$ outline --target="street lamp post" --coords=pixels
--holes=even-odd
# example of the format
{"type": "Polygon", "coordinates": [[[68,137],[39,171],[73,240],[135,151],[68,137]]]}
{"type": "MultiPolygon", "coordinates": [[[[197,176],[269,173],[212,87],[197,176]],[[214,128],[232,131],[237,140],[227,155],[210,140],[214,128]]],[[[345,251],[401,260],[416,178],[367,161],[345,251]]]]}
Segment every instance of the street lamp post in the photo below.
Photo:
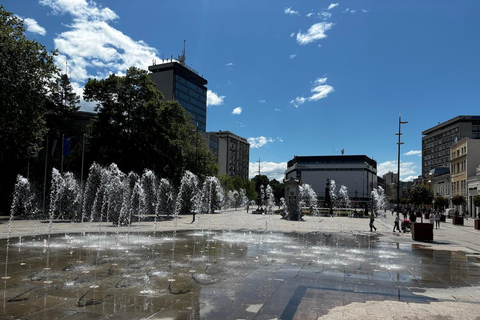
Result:
{"type": "Polygon", "coordinates": [[[398,135],[398,144],[397,142],[398,148],[398,158],[397,165],[398,163],[397,176],[397,212],[399,212],[400,208],[400,148],[403,143],[402,141],[401,143],[401,134],[402,136],[401,129],[401,125],[403,124],[407,124],[408,122],[406,121],[402,122],[401,119],[401,115],[399,115],[399,130],[397,134],[394,135],[398,135]]]}

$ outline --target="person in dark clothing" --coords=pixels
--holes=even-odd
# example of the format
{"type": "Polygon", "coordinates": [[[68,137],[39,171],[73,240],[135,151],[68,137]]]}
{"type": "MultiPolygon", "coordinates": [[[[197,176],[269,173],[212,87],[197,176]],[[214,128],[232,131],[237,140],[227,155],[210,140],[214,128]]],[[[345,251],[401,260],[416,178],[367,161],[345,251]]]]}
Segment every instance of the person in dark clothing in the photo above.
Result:
{"type": "Polygon", "coordinates": [[[410,212],[410,216],[409,218],[411,223],[415,223],[416,221],[416,214],[412,211],[410,212]]]}
{"type": "Polygon", "coordinates": [[[369,225],[370,227],[370,231],[373,232],[373,228],[376,232],[377,228],[374,226],[374,222],[375,218],[374,219],[374,214],[373,211],[370,215],[370,221],[369,225]]]}
{"type": "Polygon", "coordinates": [[[193,211],[193,218],[191,223],[194,223],[195,221],[195,217],[196,213],[197,212],[193,211]]]}

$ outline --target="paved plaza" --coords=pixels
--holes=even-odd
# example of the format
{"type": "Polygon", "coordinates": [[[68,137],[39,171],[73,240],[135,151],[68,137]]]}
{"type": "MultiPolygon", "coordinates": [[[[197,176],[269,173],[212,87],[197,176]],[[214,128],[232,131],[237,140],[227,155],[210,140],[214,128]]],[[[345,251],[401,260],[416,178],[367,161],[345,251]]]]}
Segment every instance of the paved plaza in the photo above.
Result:
{"type": "MultiPolygon", "coordinates": [[[[254,215],[243,210],[230,210],[211,215],[197,215],[194,224],[191,216],[180,216],[178,220],[136,222],[130,227],[115,227],[106,223],[75,223],[14,220],[10,229],[8,275],[2,290],[3,302],[0,318],[13,319],[480,319],[480,244],[480,233],[473,228],[473,219],[466,220],[464,226],[454,226],[449,219],[434,234],[434,241],[430,243],[412,241],[410,233],[393,233],[393,215],[389,212],[375,220],[377,232],[369,232],[369,219],[338,217],[305,217],[305,221],[293,222],[282,220],[278,216],[254,215]],[[89,245],[98,245],[102,250],[87,251],[74,243],[90,235],[89,245]],[[111,248],[125,240],[136,245],[115,251],[111,248]],[[46,249],[49,229],[52,236],[52,249],[46,249]]],[[[0,225],[0,237],[5,248],[9,222],[6,216],[0,225]]],[[[5,269],[5,260],[0,267],[0,272],[5,269]]],[[[8,254],[3,248],[1,259],[8,254]]]]}

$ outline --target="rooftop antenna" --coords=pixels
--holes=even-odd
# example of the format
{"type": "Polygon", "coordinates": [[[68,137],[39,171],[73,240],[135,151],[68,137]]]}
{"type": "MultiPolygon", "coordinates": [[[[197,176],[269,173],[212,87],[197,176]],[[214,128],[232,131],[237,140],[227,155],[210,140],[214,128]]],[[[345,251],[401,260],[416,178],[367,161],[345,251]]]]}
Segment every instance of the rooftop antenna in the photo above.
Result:
{"type": "Polygon", "coordinates": [[[182,55],[178,56],[178,61],[183,65],[185,65],[186,57],[186,41],[184,38],[184,46],[182,51],[182,55]]]}

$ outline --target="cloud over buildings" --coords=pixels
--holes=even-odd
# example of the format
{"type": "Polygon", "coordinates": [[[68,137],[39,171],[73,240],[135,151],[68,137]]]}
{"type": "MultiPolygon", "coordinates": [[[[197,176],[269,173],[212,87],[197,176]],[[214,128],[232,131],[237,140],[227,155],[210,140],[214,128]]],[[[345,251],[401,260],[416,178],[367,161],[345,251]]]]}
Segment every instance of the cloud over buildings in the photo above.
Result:
{"type": "Polygon", "coordinates": [[[271,143],[275,141],[273,138],[268,138],[264,136],[259,136],[261,137],[250,137],[246,140],[250,143],[250,147],[256,149],[254,148],[259,148],[267,144],[267,143],[271,143]]]}
{"type": "Polygon", "coordinates": [[[226,96],[220,96],[216,93],[208,89],[207,92],[207,106],[215,106],[223,104],[225,97],[226,96]]]}
{"type": "MultiPolygon", "coordinates": [[[[265,161],[260,163],[260,171],[262,175],[265,175],[271,180],[275,179],[281,182],[284,177],[284,173],[287,168],[287,162],[282,162],[278,163],[265,161]]],[[[250,162],[249,167],[249,177],[252,178],[258,175],[258,169],[259,165],[258,162],[250,162]]]]}
{"type": "MultiPolygon", "coordinates": [[[[417,165],[413,162],[400,162],[400,180],[404,181],[410,181],[418,176],[416,172],[417,165]],[[410,180],[406,180],[406,178],[412,179],[410,180]]],[[[386,161],[378,164],[377,169],[377,175],[382,176],[389,172],[397,173],[398,167],[398,162],[394,160],[392,161],[386,161]]]]}

